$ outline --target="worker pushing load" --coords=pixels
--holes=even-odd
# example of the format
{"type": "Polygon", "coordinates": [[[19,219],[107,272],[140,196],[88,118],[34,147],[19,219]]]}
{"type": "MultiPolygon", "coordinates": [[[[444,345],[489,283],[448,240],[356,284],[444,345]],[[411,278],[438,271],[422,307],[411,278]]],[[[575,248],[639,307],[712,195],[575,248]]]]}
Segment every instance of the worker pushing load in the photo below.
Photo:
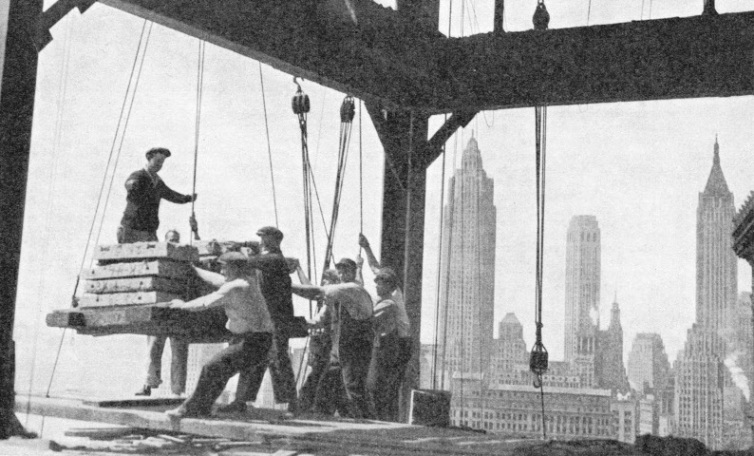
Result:
{"type": "Polygon", "coordinates": [[[290,332],[294,324],[294,317],[290,275],[291,269],[280,248],[284,235],[277,227],[265,226],[256,231],[261,241],[262,254],[249,257],[247,266],[260,271],[260,287],[275,328],[272,346],[269,355],[267,365],[257,364],[242,371],[238,383],[236,398],[231,404],[221,408],[221,412],[245,412],[247,408],[246,402],[254,402],[261,386],[265,371],[269,368],[272,380],[274,397],[277,403],[288,403],[288,413],[294,414],[298,413],[298,402],[296,392],[296,381],[288,351],[290,332]]]}
{"type": "Polygon", "coordinates": [[[222,266],[223,276],[207,271],[197,270],[199,277],[218,287],[217,291],[188,302],[175,300],[170,304],[171,308],[191,310],[199,310],[211,307],[223,306],[228,319],[226,327],[233,335],[229,346],[209,360],[203,367],[195,390],[180,407],[166,412],[170,417],[201,417],[210,415],[213,404],[220,395],[231,377],[247,368],[266,365],[268,353],[271,345],[274,326],[260,289],[256,274],[249,272],[247,266],[248,258],[240,252],[229,252],[220,256],[218,261],[222,266]]]}
{"type": "Polygon", "coordinates": [[[342,283],[338,284],[318,286],[298,284],[292,285],[294,293],[308,299],[324,298],[325,306],[310,323],[314,327],[321,326],[327,312],[329,312],[332,345],[329,364],[319,383],[315,400],[314,411],[332,416],[336,411],[342,416],[354,418],[373,418],[374,414],[366,390],[366,380],[371,357],[373,333],[372,328],[372,299],[360,283],[355,282],[357,269],[356,263],[352,259],[344,258],[336,264],[337,273],[342,283]]]}

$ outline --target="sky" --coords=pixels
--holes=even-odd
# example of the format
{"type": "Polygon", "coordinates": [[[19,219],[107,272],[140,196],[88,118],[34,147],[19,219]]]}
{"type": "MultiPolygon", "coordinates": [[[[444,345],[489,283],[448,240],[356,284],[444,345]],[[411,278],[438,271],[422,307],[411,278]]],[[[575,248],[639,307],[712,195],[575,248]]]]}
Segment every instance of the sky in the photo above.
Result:
{"type": "MultiPolygon", "coordinates": [[[[159,145],[173,150],[160,176],[178,192],[190,193],[194,163],[198,40],[157,25],[153,26],[124,136],[116,128],[126,92],[144,21],[96,2],[85,14],[71,13],[52,29],[54,39],[40,54],[16,319],[19,390],[47,388],[62,331],[44,326],[46,313],[68,307],[80,266],[91,264],[85,253],[94,243],[113,244],[125,201],[124,178],[144,164],[144,151],[159,145]],[[103,211],[89,236],[103,181],[103,211]]],[[[696,207],[712,165],[713,143],[718,136],[723,171],[738,207],[754,187],[754,174],[749,157],[754,144],[750,123],[754,116],[754,101],[747,97],[549,107],[548,115],[544,293],[544,341],[553,359],[562,359],[566,230],[572,215],[595,214],[602,233],[601,318],[607,324],[611,302],[617,298],[621,308],[626,354],[637,332],[660,332],[672,363],[694,319],[696,207]]],[[[295,90],[291,76],[262,65],[276,196],[272,190],[258,62],[207,44],[199,135],[196,213],[203,238],[247,240],[259,226],[275,224],[275,204],[285,239],[282,247],[287,255],[303,257],[305,250],[300,135],[289,101],[295,90]]],[[[514,311],[523,325],[528,346],[533,343],[535,234],[534,114],[531,108],[484,112],[447,142],[445,179],[450,177],[470,136],[477,137],[487,174],[494,179],[497,222],[495,321],[514,311]]],[[[379,252],[383,150],[365,111],[362,126],[355,117],[334,256],[356,256],[359,226],[379,252]],[[363,185],[363,221],[360,217],[359,180],[363,185]],[[359,149],[365,166],[359,176],[359,149]]],[[[92,337],[66,333],[61,346],[61,364],[69,368],[55,374],[57,391],[84,383],[106,387],[108,375],[131,375],[134,389],[139,385],[147,351],[143,336],[92,337]]],[[[548,2],[551,29],[698,14],[703,3],[660,0],[548,2]]],[[[329,221],[337,157],[339,110],[344,94],[304,81],[302,85],[310,97],[309,146],[325,217],[329,221]]],[[[423,297],[422,342],[433,342],[436,286],[442,172],[440,159],[428,170],[423,297]]],[[[492,1],[452,1],[451,35],[457,36],[491,30],[492,1]]],[[[507,3],[505,30],[529,30],[536,1],[507,3]]],[[[173,226],[187,235],[190,207],[162,203],[160,235],[173,226]]],[[[745,262],[738,262],[739,291],[751,290],[751,270],[745,262]]],[[[719,13],[751,9],[744,1],[717,1],[719,13]]],[[[325,245],[321,220],[316,216],[318,255],[321,259],[325,245]]],[[[441,1],[441,28],[447,32],[450,2],[441,1]]],[[[307,303],[297,302],[296,313],[308,314],[307,303]]],[[[430,128],[439,128],[443,117],[434,116],[430,128]]]]}

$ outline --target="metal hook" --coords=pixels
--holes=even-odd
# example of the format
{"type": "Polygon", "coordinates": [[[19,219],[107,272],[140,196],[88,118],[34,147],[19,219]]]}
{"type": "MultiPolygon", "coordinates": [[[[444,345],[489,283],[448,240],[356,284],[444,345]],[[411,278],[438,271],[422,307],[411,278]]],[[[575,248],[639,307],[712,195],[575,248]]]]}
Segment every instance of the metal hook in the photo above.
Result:
{"type": "Polygon", "coordinates": [[[293,79],[294,84],[296,84],[298,89],[298,92],[302,92],[302,90],[301,86],[298,81],[299,77],[298,76],[294,76],[293,79]]]}

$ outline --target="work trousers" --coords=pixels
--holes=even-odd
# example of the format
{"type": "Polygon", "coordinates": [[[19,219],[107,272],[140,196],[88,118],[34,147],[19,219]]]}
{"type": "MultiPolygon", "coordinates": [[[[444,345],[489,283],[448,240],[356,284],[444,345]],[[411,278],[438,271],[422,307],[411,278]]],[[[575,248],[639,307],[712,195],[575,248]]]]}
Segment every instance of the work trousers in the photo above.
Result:
{"type": "Polygon", "coordinates": [[[407,367],[412,355],[412,341],[411,337],[399,338],[395,332],[385,336],[377,336],[369,369],[368,390],[374,404],[377,419],[384,421],[399,421],[399,395],[401,386],[407,367]]]}
{"type": "Polygon", "coordinates": [[[136,230],[122,225],[118,227],[116,235],[119,244],[123,244],[141,242],[159,242],[155,231],[144,231],[136,230]]]}
{"type": "Polygon", "coordinates": [[[241,372],[238,382],[236,400],[251,402],[255,402],[263,380],[265,371],[269,368],[271,376],[274,396],[276,403],[290,403],[296,401],[296,381],[288,351],[288,335],[286,330],[275,331],[272,340],[272,344],[267,355],[267,362],[249,366],[241,372]]]}
{"type": "Polygon", "coordinates": [[[299,395],[299,410],[302,412],[310,411],[314,406],[317,390],[324,373],[328,370],[331,345],[329,334],[321,334],[323,335],[312,336],[310,340],[309,361],[308,363],[311,367],[310,372],[300,390],[299,395]]]}
{"type": "Polygon", "coordinates": [[[234,336],[229,346],[213,357],[203,367],[195,390],[183,405],[190,414],[209,415],[213,404],[220,395],[231,377],[249,366],[265,365],[268,351],[272,342],[272,337],[270,333],[248,333],[244,335],[234,336]]]}
{"type": "MultiPolygon", "coordinates": [[[[188,354],[188,343],[171,338],[171,391],[175,394],[181,394],[185,392],[188,354]]],[[[148,338],[150,359],[147,376],[145,384],[152,388],[158,388],[162,382],[161,373],[162,361],[162,357],[167,338],[167,336],[154,336],[148,338]]]]}
{"type": "Polygon", "coordinates": [[[372,350],[372,339],[361,337],[341,341],[339,348],[339,361],[331,360],[319,383],[315,400],[315,410],[321,413],[332,415],[337,411],[340,416],[353,418],[370,419],[374,418],[374,411],[367,393],[366,384],[372,350]]]}

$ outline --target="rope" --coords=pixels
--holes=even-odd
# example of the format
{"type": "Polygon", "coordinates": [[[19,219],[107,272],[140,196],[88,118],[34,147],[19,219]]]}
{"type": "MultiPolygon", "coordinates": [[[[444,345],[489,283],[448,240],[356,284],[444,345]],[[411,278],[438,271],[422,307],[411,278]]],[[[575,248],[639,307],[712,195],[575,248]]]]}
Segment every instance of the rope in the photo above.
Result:
{"type": "MultiPolygon", "coordinates": [[[[62,135],[62,127],[65,117],[65,101],[69,76],[69,66],[71,50],[71,32],[74,18],[72,15],[66,22],[64,41],[64,57],[62,61],[58,87],[57,106],[52,153],[52,161],[47,180],[50,184],[47,193],[47,209],[45,213],[44,233],[50,233],[51,219],[49,215],[53,213],[53,197],[56,189],[60,147],[62,135]]],[[[50,265],[45,261],[45,267],[40,271],[37,289],[37,305],[35,321],[35,331],[32,352],[29,387],[27,393],[27,399],[31,398],[35,378],[37,349],[39,341],[39,334],[40,318],[42,314],[42,300],[40,296],[46,288],[43,280],[50,265]]],[[[25,427],[28,427],[31,403],[29,399],[26,409],[25,427]]],[[[46,236],[42,252],[49,251],[50,236],[46,236]]]]}
{"type": "MultiPolygon", "coordinates": [[[[363,163],[362,130],[362,101],[360,98],[359,103],[359,108],[358,112],[359,116],[359,214],[360,226],[359,233],[363,233],[363,223],[364,219],[363,214],[363,163]]],[[[362,252],[361,246],[359,246],[358,256],[360,256],[362,252]]]]}
{"type": "Polygon", "coordinates": [[[535,312],[536,340],[530,355],[530,367],[535,376],[534,387],[540,389],[540,393],[542,417],[542,437],[546,440],[546,427],[543,382],[542,377],[548,367],[548,353],[542,342],[542,292],[543,270],[544,234],[545,196],[546,145],[547,113],[547,106],[535,107],[536,186],[537,210],[536,271],[535,300],[535,312]]]}
{"type": "MultiPolygon", "coordinates": [[[[432,381],[432,389],[436,389],[437,383],[438,344],[439,331],[440,295],[440,284],[442,268],[438,267],[436,283],[437,285],[435,315],[434,344],[433,348],[432,381]]],[[[442,149],[442,157],[440,203],[439,232],[438,251],[441,255],[444,227],[444,205],[446,158],[446,146],[444,142],[442,149]]],[[[447,123],[447,113],[444,116],[444,123],[447,123]]],[[[441,265],[441,261],[438,261],[439,265],[441,265]]]]}
{"type": "MultiPolygon", "coordinates": [[[[151,33],[152,23],[149,23],[149,29],[147,30],[148,21],[146,19],[143,24],[142,29],[125,94],[109,155],[99,192],[95,210],[88,234],[85,248],[80,265],[79,271],[83,270],[89,248],[96,223],[102,204],[102,197],[107,179],[108,172],[116,147],[119,132],[122,124],[124,125],[120,144],[118,148],[117,155],[114,168],[116,168],[123,142],[122,137],[124,137],[134,100],[149,39],[151,33]],[[126,107],[128,103],[128,97],[131,90],[132,82],[134,85],[131,102],[126,112],[126,107]],[[141,64],[136,72],[140,54],[142,54],[141,64]],[[144,45],[142,49],[142,42],[144,45]]],[[[77,290],[80,283],[80,273],[77,277],[72,295],[73,308],[77,306],[76,297],[77,290]]],[[[108,196],[104,205],[106,207],[110,192],[108,189],[108,196]]],[[[114,176],[114,170],[112,179],[111,177],[110,187],[111,189],[114,176]]],[[[96,244],[98,243],[100,234],[98,232],[96,244]]]]}
{"type": "Polygon", "coordinates": [[[271,145],[268,122],[268,117],[266,105],[266,100],[263,75],[261,62],[258,62],[259,70],[259,74],[262,96],[266,136],[271,180],[276,227],[279,227],[278,211],[276,193],[275,181],[274,177],[272,156],[271,149],[271,145]]]}
{"type": "Polygon", "coordinates": [[[338,166],[337,169],[334,195],[330,226],[327,238],[327,243],[324,261],[323,271],[328,268],[332,256],[332,250],[339,214],[340,205],[345,177],[352,126],[354,115],[354,104],[352,96],[348,95],[344,98],[341,108],[341,121],[339,139],[338,166]]]}
{"type": "MultiPolygon", "coordinates": [[[[199,144],[200,140],[201,116],[203,96],[203,85],[205,58],[205,53],[206,45],[205,41],[200,39],[198,45],[197,77],[195,119],[194,154],[192,185],[192,196],[196,194],[196,187],[198,163],[199,144]]],[[[195,198],[192,198],[191,205],[191,218],[190,229],[194,234],[193,238],[189,236],[189,245],[193,245],[193,240],[200,240],[198,229],[196,224],[195,209],[195,198]]]]}

